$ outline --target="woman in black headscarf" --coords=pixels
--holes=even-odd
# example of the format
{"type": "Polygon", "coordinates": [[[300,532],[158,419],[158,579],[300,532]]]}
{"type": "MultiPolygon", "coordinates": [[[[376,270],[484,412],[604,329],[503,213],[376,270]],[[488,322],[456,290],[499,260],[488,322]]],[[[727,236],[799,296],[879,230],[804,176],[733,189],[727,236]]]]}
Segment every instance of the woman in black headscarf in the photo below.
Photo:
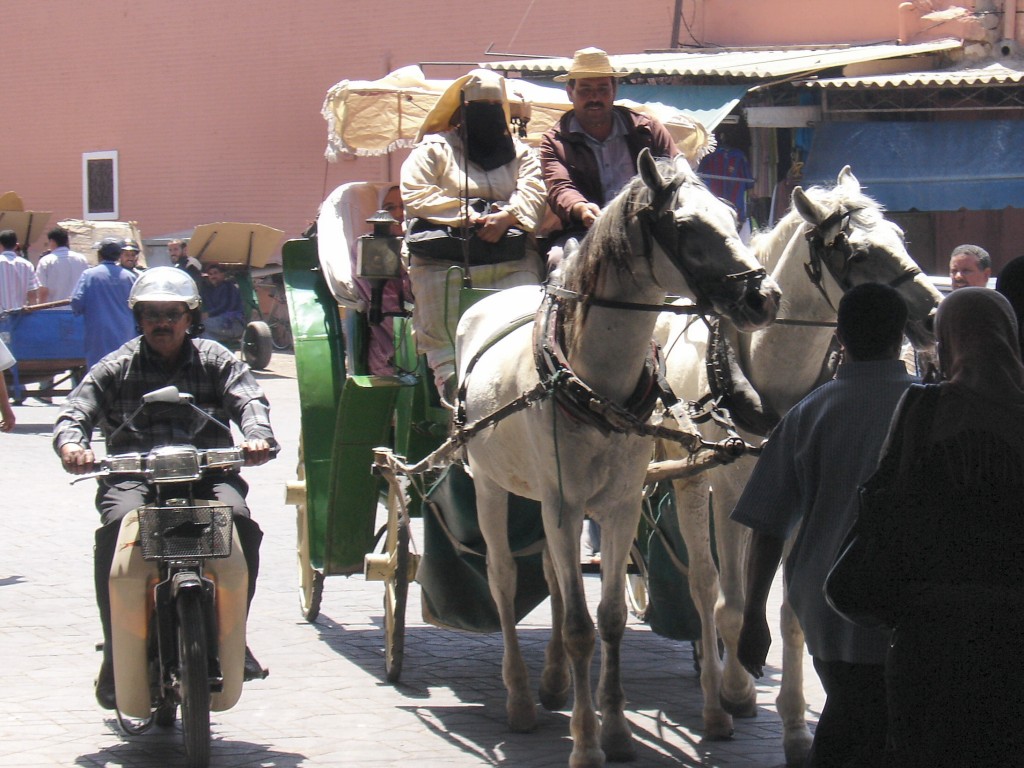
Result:
{"type": "Polygon", "coordinates": [[[904,495],[876,525],[886,526],[896,571],[891,599],[895,621],[886,667],[890,723],[888,767],[1024,766],[1024,666],[1019,659],[1024,636],[1024,378],[1015,313],[1006,298],[991,289],[970,287],[953,291],[939,306],[936,320],[941,381],[928,398],[914,397],[913,387],[898,408],[880,463],[898,467],[897,479],[890,484],[904,495]]]}

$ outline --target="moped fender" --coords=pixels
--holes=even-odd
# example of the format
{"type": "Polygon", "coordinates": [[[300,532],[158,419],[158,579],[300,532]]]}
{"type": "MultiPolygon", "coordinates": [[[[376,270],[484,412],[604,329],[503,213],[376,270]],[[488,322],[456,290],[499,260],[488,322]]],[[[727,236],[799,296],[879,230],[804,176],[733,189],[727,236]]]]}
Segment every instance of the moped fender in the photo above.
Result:
{"type": "Polygon", "coordinates": [[[215,583],[215,609],[220,666],[223,678],[222,690],[211,696],[211,710],[216,711],[228,710],[236,704],[241,694],[244,674],[246,639],[246,623],[248,607],[248,569],[237,530],[233,530],[233,542],[231,556],[207,560],[204,564],[204,576],[215,583]]]}
{"type": "Polygon", "coordinates": [[[141,719],[149,717],[151,709],[151,698],[148,653],[149,618],[153,607],[152,588],[160,577],[156,564],[143,560],[139,539],[138,515],[134,510],[122,519],[109,579],[111,611],[111,640],[117,705],[122,714],[141,719]]]}

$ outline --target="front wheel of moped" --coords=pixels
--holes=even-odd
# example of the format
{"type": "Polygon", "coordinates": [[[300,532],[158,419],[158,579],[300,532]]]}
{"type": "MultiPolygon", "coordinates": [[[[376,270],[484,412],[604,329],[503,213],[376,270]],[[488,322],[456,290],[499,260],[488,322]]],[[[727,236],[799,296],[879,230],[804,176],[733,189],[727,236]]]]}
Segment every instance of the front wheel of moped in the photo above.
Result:
{"type": "Polygon", "coordinates": [[[207,768],[210,760],[210,690],[207,647],[206,623],[201,592],[182,589],[176,599],[178,622],[178,648],[182,729],[189,768],[207,768]]]}

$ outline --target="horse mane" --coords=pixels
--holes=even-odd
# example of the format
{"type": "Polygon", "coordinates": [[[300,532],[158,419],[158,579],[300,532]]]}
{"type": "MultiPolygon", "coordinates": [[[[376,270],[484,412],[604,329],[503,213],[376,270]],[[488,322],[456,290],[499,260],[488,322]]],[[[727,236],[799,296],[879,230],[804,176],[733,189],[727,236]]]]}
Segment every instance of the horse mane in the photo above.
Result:
{"type": "MultiPolygon", "coordinates": [[[[613,268],[633,275],[633,247],[630,227],[639,211],[651,204],[652,192],[638,173],[603,210],[574,253],[567,253],[562,268],[562,282],[563,286],[584,296],[591,296],[598,286],[603,268],[613,268]]],[[[572,339],[571,329],[585,316],[586,308],[580,306],[581,302],[568,302],[563,315],[568,340],[572,339]]],[[[656,163],[659,175],[664,179],[672,179],[674,184],[678,175],[687,178],[686,170],[680,171],[672,160],[658,159],[656,163]]],[[[690,169],[689,176],[694,183],[702,183],[690,169]]],[[[654,256],[648,252],[643,254],[649,263],[654,256]]]]}

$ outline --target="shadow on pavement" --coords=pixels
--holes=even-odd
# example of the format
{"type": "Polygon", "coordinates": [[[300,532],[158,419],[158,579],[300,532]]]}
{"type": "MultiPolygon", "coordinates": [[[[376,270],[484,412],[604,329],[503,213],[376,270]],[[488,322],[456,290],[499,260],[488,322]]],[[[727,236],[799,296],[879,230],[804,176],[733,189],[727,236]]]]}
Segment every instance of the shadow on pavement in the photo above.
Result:
{"type": "MultiPolygon", "coordinates": [[[[529,734],[512,733],[505,722],[505,689],[501,678],[502,640],[500,634],[472,634],[417,624],[406,629],[404,662],[400,682],[393,687],[409,704],[399,707],[415,715],[429,731],[485,764],[525,764],[539,753],[552,755],[551,765],[565,766],[570,752],[569,725],[571,698],[564,712],[548,712],[538,704],[537,730],[529,734]],[[448,689],[461,705],[438,700],[437,689],[448,689]]],[[[734,740],[702,742],[702,695],[689,644],[661,638],[645,628],[627,626],[622,646],[623,680],[639,765],[707,766],[733,764],[739,741],[763,740],[765,727],[778,727],[777,749],[781,752],[781,726],[773,709],[759,706],[760,718],[737,720],[734,740]]],[[[323,613],[313,625],[329,647],[387,686],[383,658],[384,630],[379,616],[369,617],[377,626],[345,627],[323,613]]],[[[535,693],[538,684],[550,631],[545,628],[519,625],[518,635],[535,693]]],[[[591,682],[596,692],[599,669],[599,650],[595,651],[591,682]]],[[[764,680],[777,676],[780,671],[767,666],[764,680]]],[[[416,608],[419,600],[410,600],[410,608],[416,608]]]]}
{"type": "MultiPolygon", "coordinates": [[[[143,765],[162,766],[185,765],[186,757],[179,723],[172,729],[156,728],[139,736],[124,736],[118,728],[113,718],[106,721],[111,730],[124,740],[119,744],[77,757],[74,764],[78,766],[117,765],[143,765]]],[[[217,737],[215,732],[211,744],[211,755],[210,764],[223,767],[232,766],[273,766],[277,768],[299,768],[306,763],[307,757],[300,754],[278,751],[262,745],[240,740],[228,741],[217,737]]]]}

